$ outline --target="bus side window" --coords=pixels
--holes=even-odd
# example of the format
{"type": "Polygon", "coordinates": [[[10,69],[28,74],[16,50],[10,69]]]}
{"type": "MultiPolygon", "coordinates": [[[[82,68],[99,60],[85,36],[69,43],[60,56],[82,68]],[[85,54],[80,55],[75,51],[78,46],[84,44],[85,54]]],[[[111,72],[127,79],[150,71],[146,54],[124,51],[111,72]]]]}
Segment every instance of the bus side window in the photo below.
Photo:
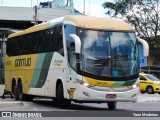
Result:
{"type": "Polygon", "coordinates": [[[48,44],[49,48],[50,46],[50,51],[54,51],[59,53],[63,56],[64,56],[63,41],[62,30],[62,26],[55,26],[57,27],[52,28],[50,34],[51,35],[50,40],[48,44]]]}
{"type": "Polygon", "coordinates": [[[46,50],[47,52],[51,52],[53,48],[53,47],[52,43],[53,45],[52,38],[53,32],[53,28],[46,30],[46,47],[47,45],[46,50]]]}
{"type": "Polygon", "coordinates": [[[14,39],[15,47],[14,45],[15,49],[13,53],[14,55],[18,55],[19,46],[18,43],[18,38],[19,37],[15,38],[14,39]]]}
{"type": "Polygon", "coordinates": [[[36,53],[37,51],[36,52],[37,47],[36,36],[38,36],[37,33],[33,34],[32,32],[31,36],[32,44],[31,48],[32,46],[32,54],[36,53]]]}
{"type": "Polygon", "coordinates": [[[12,54],[12,43],[11,42],[12,38],[9,38],[7,41],[7,47],[6,52],[8,56],[11,56],[12,54]]]}
{"type": "Polygon", "coordinates": [[[58,26],[57,29],[57,35],[56,33],[57,38],[56,41],[57,39],[57,44],[56,51],[59,52],[63,57],[64,55],[63,42],[62,30],[62,26],[58,26]]]}
{"type": "Polygon", "coordinates": [[[71,66],[75,71],[77,67],[76,66],[76,60],[75,51],[75,47],[73,38],[70,37],[70,34],[76,34],[76,30],[74,26],[70,25],[66,25],[64,26],[65,30],[65,38],[67,46],[68,60],[70,66],[71,66]]]}

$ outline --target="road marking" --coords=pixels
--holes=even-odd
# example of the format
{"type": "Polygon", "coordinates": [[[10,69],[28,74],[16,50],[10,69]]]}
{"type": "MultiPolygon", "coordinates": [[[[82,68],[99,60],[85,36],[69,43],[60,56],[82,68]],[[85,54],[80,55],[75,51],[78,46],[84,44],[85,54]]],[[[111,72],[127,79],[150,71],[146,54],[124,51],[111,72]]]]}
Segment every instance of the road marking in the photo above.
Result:
{"type": "Polygon", "coordinates": [[[0,102],[0,107],[10,107],[19,106],[23,106],[24,105],[23,102],[19,101],[15,102],[7,101],[3,102],[0,102]]]}

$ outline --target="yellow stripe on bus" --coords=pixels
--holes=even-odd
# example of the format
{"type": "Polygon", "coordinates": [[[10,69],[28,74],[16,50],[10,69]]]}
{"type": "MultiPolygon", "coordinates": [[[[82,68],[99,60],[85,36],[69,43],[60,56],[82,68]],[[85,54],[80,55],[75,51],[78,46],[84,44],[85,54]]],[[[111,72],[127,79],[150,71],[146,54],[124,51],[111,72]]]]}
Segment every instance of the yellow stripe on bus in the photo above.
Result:
{"type": "Polygon", "coordinates": [[[108,87],[112,86],[115,81],[109,81],[99,80],[87,77],[84,77],[85,80],[89,83],[96,86],[107,87],[108,87]]]}

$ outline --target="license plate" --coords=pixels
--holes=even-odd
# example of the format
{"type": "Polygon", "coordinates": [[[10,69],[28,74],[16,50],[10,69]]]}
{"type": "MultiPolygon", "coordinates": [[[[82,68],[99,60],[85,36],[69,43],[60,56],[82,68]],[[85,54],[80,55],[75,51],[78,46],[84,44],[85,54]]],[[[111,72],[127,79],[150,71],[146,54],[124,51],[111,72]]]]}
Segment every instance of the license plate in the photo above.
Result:
{"type": "Polygon", "coordinates": [[[115,94],[106,94],[106,98],[112,98],[113,99],[117,98],[117,95],[115,94]]]}

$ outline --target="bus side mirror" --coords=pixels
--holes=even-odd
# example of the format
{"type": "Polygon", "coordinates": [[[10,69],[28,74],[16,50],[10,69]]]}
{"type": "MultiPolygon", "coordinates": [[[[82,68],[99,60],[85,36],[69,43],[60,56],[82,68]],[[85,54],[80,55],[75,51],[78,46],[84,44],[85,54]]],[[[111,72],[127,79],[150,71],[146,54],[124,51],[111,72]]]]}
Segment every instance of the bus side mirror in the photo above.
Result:
{"type": "Polygon", "coordinates": [[[149,47],[148,43],[144,40],[138,37],[137,36],[138,41],[143,45],[143,54],[146,58],[149,54],[149,47]]]}
{"type": "Polygon", "coordinates": [[[81,42],[80,38],[76,35],[74,34],[70,34],[70,37],[73,38],[73,39],[75,43],[75,53],[79,53],[80,55],[81,51],[81,42]]]}

